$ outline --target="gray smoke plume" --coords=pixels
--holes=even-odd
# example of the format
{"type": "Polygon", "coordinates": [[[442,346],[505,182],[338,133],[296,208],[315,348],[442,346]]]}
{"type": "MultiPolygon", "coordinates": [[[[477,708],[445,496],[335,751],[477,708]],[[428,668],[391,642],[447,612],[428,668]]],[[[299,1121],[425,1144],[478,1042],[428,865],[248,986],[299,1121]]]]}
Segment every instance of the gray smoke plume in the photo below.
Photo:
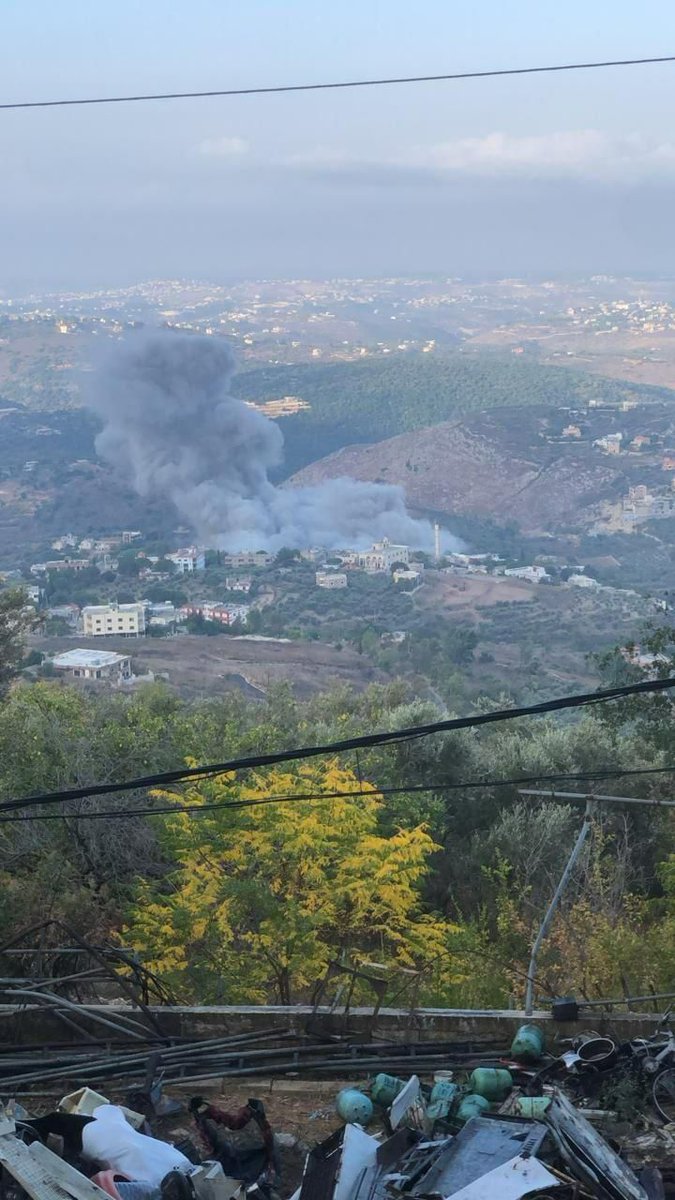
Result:
{"type": "Polygon", "coordinates": [[[279,426],[232,395],[228,389],[234,370],[234,358],[223,340],[191,335],[156,332],[133,335],[115,349],[96,373],[89,403],[105,424],[95,443],[100,454],[129,475],[139,494],[166,496],[190,523],[200,544],[221,549],[264,549],[353,546],[357,548],[382,537],[431,550],[434,538],[429,522],[411,519],[406,510],[402,488],[338,478],[320,485],[280,488],[271,484],[267,473],[283,459],[283,436],[279,426]]]}

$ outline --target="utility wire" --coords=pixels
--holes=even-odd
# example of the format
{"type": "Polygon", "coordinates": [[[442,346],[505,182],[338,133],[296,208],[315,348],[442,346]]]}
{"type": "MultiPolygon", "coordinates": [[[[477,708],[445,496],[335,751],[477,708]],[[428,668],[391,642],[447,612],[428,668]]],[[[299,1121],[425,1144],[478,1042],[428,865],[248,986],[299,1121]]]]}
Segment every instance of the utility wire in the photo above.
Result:
{"type": "Polygon", "coordinates": [[[6,801],[0,804],[0,812],[52,804],[65,801],[155,787],[244,770],[338,754],[351,750],[418,739],[442,732],[450,732],[513,720],[520,717],[542,715],[557,711],[585,707],[633,695],[659,693],[675,687],[675,677],[646,681],[605,690],[564,697],[534,705],[493,711],[460,718],[453,718],[418,726],[358,736],[317,746],[298,748],[235,759],[219,763],[158,773],[126,781],[84,786],[6,801]]]}
{"type": "Polygon", "coordinates": [[[1,110],[29,109],[158,101],[260,95],[333,90],[491,78],[645,65],[675,62],[674,56],[666,56],[560,64],[540,66],[400,77],[366,79],[317,83],[180,92],[93,97],[34,101],[8,102],[0,104],[1,110]]]}
{"type": "MultiPolygon", "coordinates": [[[[359,780],[359,790],[338,790],[284,795],[279,793],[257,798],[228,800],[203,804],[175,804],[134,809],[120,809],[79,813],[75,812],[39,813],[36,817],[28,813],[13,816],[0,816],[0,823],[12,823],[24,821],[123,819],[138,816],[144,817],[181,814],[199,816],[222,809],[246,809],[265,805],[350,799],[369,797],[375,798],[435,792],[440,793],[480,789],[515,787],[530,783],[559,782],[565,781],[586,782],[640,775],[675,773],[675,765],[653,768],[599,771],[590,773],[561,773],[553,775],[525,776],[502,779],[488,779],[449,783],[411,784],[394,787],[377,788],[364,792],[363,781],[359,780]]],[[[583,801],[589,799],[586,794],[561,792],[554,788],[535,792],[521,792],[521,795],[534,795],[553,800],[562,798],[583,801]]],[[[597,796],[598,800],[623,801],[627,804],[642,803],[657,807],[675,807],[675,801],[652,798],[638,801],[633,798],[597,796]]]]}

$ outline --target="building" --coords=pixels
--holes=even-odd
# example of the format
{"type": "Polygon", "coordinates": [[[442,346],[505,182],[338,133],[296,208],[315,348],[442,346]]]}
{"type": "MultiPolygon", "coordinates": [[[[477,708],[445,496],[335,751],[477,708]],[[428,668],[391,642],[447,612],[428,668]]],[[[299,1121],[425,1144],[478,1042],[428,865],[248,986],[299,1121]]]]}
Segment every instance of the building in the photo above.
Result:
{"type": "Polygon", "coordinates": [[[146,604],[146,620],[149,625],[159,627],[169,628],[183,620],[179,609],[176,609],[173,603],[167,601],[151,604],[146,604]]]}
{"type": "Polygon", "coordinates": [[[38,585],[27,585],[24,589],[30,601],[35,605],[39,605],[45,594],[43,589],[38,585]]]}
{"type": "Polygon", "coordinates": [[[574,424],[569,424],[562,430],[562,436],[566,438],[572,438],[579,439],[582,435],[580,427],[574,424]]]}
{"type": "Polygon", "coordinates": [[[200,617],[205,620],[215,622],[227,626],[233,625],[237,622],[245,623],[251,606],[243,605],[229,605],[212,602],[205,602],[200,604],[189,604],[182,607],[180,611],[184,619],[193,616],[200,617]]]}
{"type": "Polygon", "coordinates": [[[524,567],[508,568],[504,570],[504,575],[510,577],[523,579],[533,583],[539,583],[550,578],[544,567],[537,565],[529,565],[524,567]]]}
{"type": "Polygon", "coordinates": [[[393,583],[411,583],[416,584],[421,582],[422,578],[422,572],[414,569],[407,568],[394,570],[392,574],[393,583]]]}
{"type": "Polygon", "coordinates": [[[334,590],[346,588],[348,582],[346,574],[341,572],[323,571],[317,571],[315,574],[315,581],[317,586],[321,588],[334,590]]]}
{"type": "Polygon", "coordinates": [[[250,592],[253,583],[251,576],[226,576],[224,583],[225,588],[230,591],[236,591],[244,593],[250,592]]]}
{"type": "Polygon", "coordinates": [[[246,550],[244,551],[234,552],[223,555],[222,561],[225,566],[234,568],[249,567],[265,567],[272,561],[273,555],[265,551],[260,550],[256,551],[246,550]]]}
{"type": "Polygon", "coordinates": [[[121,541],[123,545],[129,545],[142,537],[142,532],[137,530],[123,530],[120,535],[121,541]]]}
{"type": "Polygon", "coordinates": [[[66,604],[49,607],[46,611],[46,615],[47,619],[53,619],[62,620],[76,630],[80,619],[80,609],[78,605],[74,603],[66,603],[66,604]]]}
{"type": "Polygon", "coordinates": [[[31,574],[36,575],[55,573],[68,570],[79,571],[89,568],[92,564],[91,560],[87,558],[78,559],[66,558],[42,563],[32,564],[30,568],[31,574]]]}
{"type": "Polygon", "coordinates": [[[92,680],[108,680],[117,682],[132,678],[131,661],[130,656],[111,652],[85,649],[74,649],[54,656],[52,663],[55,670],[76,678],[92,680]]]}
{"type": "Polygon", "coordinates": [[[87,606],[82,609],[83,634],[88,637],[105,636],[138,636],[144,634],[146,629],[145,606],[141,603],[87,606]]]}
{"type": "Polygon", "coordinates": [[[367,571],[372,573],[390,571],[393,566],[400,563],[407,567],[409,560],[409,549],[407,545],[395,544],[385,538],[381,541],[373,544],[370,550],[360,553],[358,557],[359,565],[367,571]]]}
{"type": "Polygon", "coordinates": [[[608,454],[612,454],[617,455],[621,453],[621,445],[623,438],[623,434],[621,432],[608,434],[595,440],[592,444],[608,454]]]}
{"type": "Polygon", "coordinates": [[[205,557],[204,552],[195,547],[189,547],[180,549],[165,556],[168,561],[172,562],[180,574],[188,574],[205,569],[205,557]]]}
{"type": "Polygon", "coordinates": [[[598,581],[590,576],[583,574],[571,574],[567,581],[569,586],[590,589],[598,589],[602,586],[598,581]]]}

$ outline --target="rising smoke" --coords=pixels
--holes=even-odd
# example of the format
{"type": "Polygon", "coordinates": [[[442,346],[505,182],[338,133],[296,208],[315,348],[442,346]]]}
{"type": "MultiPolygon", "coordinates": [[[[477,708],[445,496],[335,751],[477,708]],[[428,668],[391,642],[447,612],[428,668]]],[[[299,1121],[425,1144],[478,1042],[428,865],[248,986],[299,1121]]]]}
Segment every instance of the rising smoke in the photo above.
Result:
{"type": "Polygon", "coordinates": [[[431,550],[433,538],[430,524],[408,516],[402,488],[341,478],[310,486],[278,488],[269,481],[268,472],[283,460],[283,437],[279,426],[232,395],[229,388],[234,369],[234,358],[224,341],[193,335],[158,332],[133,335],[115,348],[98,369],[89,402],[105,423],[95,445],[102,456],[129,475],[139,494],[167,497],[190,523],[200,544],[223,549],[255,548],[275,551],[281,548],[361,546],[381,536],[431,550]]]}

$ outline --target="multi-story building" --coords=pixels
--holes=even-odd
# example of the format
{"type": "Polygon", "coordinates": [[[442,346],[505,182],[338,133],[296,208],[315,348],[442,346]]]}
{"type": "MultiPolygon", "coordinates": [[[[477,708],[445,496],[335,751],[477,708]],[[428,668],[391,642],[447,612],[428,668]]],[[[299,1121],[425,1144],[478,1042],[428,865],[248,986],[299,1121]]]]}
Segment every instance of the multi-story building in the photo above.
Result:
{"type": "Polygon", "coordinates": [[[272,561],[273,555],[265,551],[260,550],[256,551],[248,550],[234,552],[223,555],[223,560],[224,565],[234,568],[249,567],[263,567],[268,565],[272,561]]]}
{"type": "Polygon", "coordinates": [[[396,564],[408,565],[409,559],[409,549],[408,545],[395,544],[385,538],[379,542],[375,542],[369,550],[359,554],[359,565],[367,571],[374,572],[382,572],[389,571],[396,564]]]}
{"type": "Polygon", "coordinates": [[[188,574],[205,569],[205,557],[204,552],[195,547],[189,547],[180,549],[165,556],[168,561],[172,562],[180,574],[188,574]]]}
{"type": "Polygon", "coordinates": [[[86,637],[109,636],[139,636],[145,633],[146,627],[145,606],[141,603],[130,603],[89,606],[83,607],[82,614],[83,632],[86,637]]]}
{"type": "Polygon", "coordinates": [[[347,576],[345,573],[328,571],[317,571],[315,574],[315,581],[317,586],[321,588],[334,590],[339,589],[343,589],[347,587],[347,576]]]}
{"type": "Polygon", "coordinates": [[[232,625],[238,621],[245,623],[251,606],[243,605],[229,605],[212,602],[205,602],[200,604],[188,604],[182,607],[180,611],[183,619],[193,616],[201,617],[205,620],[219,623],[228,626],[232,625]]]}
{"type": "Polygon", "coordinates": [[[504,569],[504,576],[523,579],[533,583],[539,583],[550,578],[544,567],[539,565],[528,565],[522,567],[504,569]]]}

